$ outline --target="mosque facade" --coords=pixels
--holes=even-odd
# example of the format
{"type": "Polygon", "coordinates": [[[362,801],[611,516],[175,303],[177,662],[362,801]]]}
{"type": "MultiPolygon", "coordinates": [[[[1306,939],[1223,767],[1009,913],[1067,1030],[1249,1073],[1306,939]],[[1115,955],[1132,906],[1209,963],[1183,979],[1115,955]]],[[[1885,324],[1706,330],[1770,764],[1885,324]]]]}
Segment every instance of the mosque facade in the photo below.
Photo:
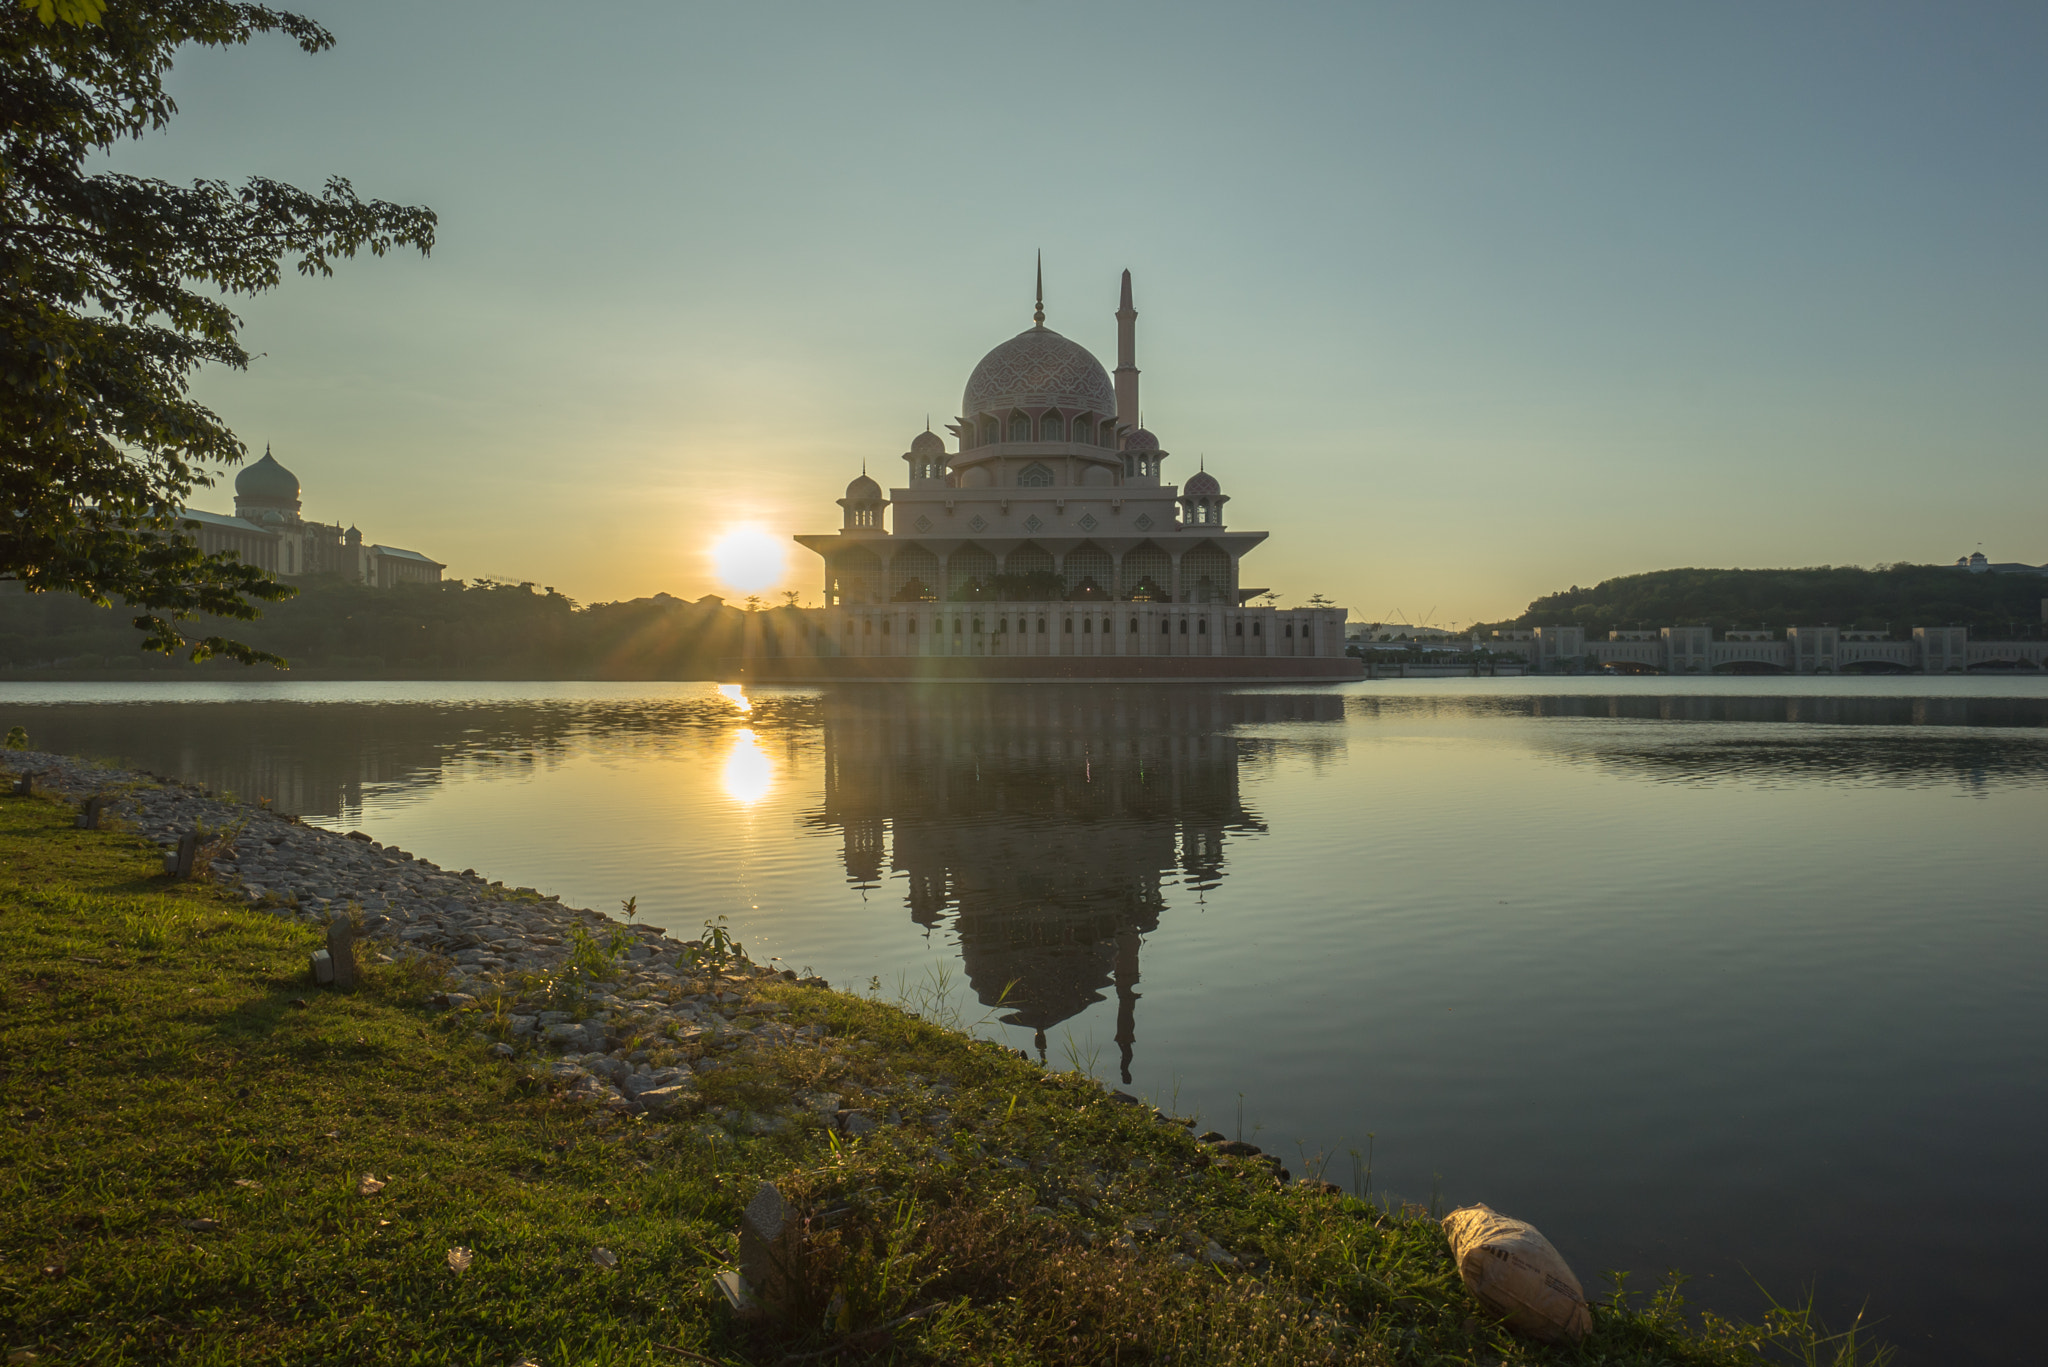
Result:
{"type": "Polygon", "coordinates": [[[1116,319],[1118,364],[1113,376],[1087,348],[1046,327],[1042,275],[1032,327],[995,347],[972,370],[948,441],[928,428],[909,443],[904,484],[886,490],[864,470],[846,488],[838,531],[794,538],[820,558],[823,608],[762,615],[751,640],[744,672],[759,682],[849,678],[1170,678],[1236,680],[1357,678],[1363,667],[1344,656],[1344,609],[1250,607],[1266,590],[1244,585],[1243,561],[1269,534],[1230,526],[1221,481],[1203,468],[1177,486],[1166,475],[1170,454],[1141,422],[1131,273],[1125,271],[1116,319]]]}
{"type": "Polygon", "coordinates": [[[415,551],[366,542],[358,528],[308,521],[301,515],[301,483],[267,448],[264,457],[240,470],[235,481],[235,512],[230,516],[185,508],[180,517],[191,526],[204,554],[233,551],[243,560],[284,579],[335,572],[374,587],[392,587],[402,583],[438,584],[445,565],[415,551]]]}

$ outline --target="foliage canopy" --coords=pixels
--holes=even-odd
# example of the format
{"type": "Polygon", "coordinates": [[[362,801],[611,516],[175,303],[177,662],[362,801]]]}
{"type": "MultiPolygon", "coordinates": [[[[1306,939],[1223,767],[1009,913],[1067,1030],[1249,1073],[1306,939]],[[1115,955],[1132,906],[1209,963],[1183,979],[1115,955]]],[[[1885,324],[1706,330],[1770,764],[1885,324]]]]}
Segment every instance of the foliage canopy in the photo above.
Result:
{"type": "Polygon", "coordinates": [[[1795,569],[1672,569],[1612,578],[1589,588],[1575,587],[1535,599],[1519,618],[1481,628],[1579,625],[1591,636],[1614,629],[1655,628],[1670,625],[1708,625],[1720,630],[1815,625],[1888,629],[1899,635],[1914,626],[1964,625],[1980,636],[2038,631],[2048,579],[2021,574],[1971,574],[1955,567],[1897,564],[1872,568],[1826,566],[1795,569]]]}
{"type": "Polygon", "coordinates": [[[431,210],[363,200],[339,177],[314,194],[264,177],[188,185],[85,169],[88,159],[167,125],[177,108],[163,83],[180,46],[229,47],[277,32],[313,54],[332,46],[332,35],[305,16],[228,0],[137,0],[108,8],[96,0],[18,0],[0,11],[0,508],[0,578],[17,580],[33,593],[68,592],[105,606],[117,597],[134,609],[145,649],[281,663],[275,656],[217,634],[189,641],[178,625],[199,613],[245,622],[293,591],[229,553],[204,555],[179,511],[194,488],[212,484],[207,468],[240,462],[245,448],[219,417],[189,397],[190,376],[204,363],[248,367],[227,296],[252,296],[278,285],[287,258],[301,275],[330,275],[336,259],[406,247],[431,251],[436,220],[431,210]]]}

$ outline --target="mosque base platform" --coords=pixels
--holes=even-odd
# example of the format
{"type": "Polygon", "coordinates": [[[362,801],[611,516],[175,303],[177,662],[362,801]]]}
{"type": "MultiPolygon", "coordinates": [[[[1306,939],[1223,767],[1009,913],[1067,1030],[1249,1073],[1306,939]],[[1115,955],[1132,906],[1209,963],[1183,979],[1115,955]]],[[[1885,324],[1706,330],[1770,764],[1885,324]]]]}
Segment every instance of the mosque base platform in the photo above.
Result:
{"type": "Polygon", "coordinates": [[[1144,656],[903,656],[814,658],[758,657],[729,662],[728,680],[752,684],[881,683],[1128,683],[1135,682],[1225,684],[1341,683],[1365,678],[1363,662],[1349,658],[1264,658],[1144,656]]]}

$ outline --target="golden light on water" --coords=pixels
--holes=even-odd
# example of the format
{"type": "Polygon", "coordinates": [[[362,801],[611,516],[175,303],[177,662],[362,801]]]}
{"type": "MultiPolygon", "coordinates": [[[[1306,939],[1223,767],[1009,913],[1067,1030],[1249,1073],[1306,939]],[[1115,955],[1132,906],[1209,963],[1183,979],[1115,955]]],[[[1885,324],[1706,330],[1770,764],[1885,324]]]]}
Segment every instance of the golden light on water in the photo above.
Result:
{"type": "Polygon", "coordinates": [[[728,587],[747,592],[770,588],[781,580],[786,568],[786,554],[783,542],[761,527],[748,525],[731,528],[711,546],[711,556],[718,576],[728,587]]]}
{"type": "Polygon", "coordinates": [[[733,684],[722,684],[717,687],[718,695],[732,703],[741,713],[749,713],[752,709],[752,702],[744,694],[743,685],[733,684]]]}
{"type": "Polygon", "coordinates": [[[743,729],[736,733],[732,750],[727,757],[722,776],[724,790],[731,799],[744,806],[752,806],[761,801],[772,788],[774,780],[774,764],[751,730],[743,729]]]}

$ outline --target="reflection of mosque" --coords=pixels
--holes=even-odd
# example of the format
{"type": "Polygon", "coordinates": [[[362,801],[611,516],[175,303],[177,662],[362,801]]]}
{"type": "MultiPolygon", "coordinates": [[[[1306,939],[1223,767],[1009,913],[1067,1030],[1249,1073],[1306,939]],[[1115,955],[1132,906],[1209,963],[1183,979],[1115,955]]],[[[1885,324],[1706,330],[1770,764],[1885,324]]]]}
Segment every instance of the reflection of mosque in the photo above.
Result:
{"type": "Polygon", "coordinates": [[[969,983],[982,1003],[1001,1010],[1003,1023],[1030,1028],[1042,1056],[1048,1031],[1114,992],[1118,1003],[1116,1037],[1127,1082],[1134,1048],[1140,938],[1159,928],[1169,881],[1200,891],[1215,887],[1224,874],[1226,838],[1265,830],[1239,799],[1239,763],[1265,754],[1267,744],[1235,735],[1232,728],[1255,722],[1341,719],[1342,699],[1324,696],[1225,693],[1202,689],[988,687],[956,691],[863,690],[827,698],[824,710],[824,806],[812,822],[842,829],[846,872],[862,888],[878,885],[886,870],[906,878],[911,917],[930,931],[951,915],[969,983]]]}

